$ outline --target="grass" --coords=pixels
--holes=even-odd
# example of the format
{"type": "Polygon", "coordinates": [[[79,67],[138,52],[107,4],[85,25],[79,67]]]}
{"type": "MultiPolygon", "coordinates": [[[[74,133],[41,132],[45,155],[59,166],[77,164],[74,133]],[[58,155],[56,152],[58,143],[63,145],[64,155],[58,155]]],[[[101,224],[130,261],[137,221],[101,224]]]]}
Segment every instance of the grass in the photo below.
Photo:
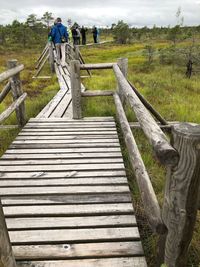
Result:
{"type": "MultiPolygon", "coordinates": [[[[184,73],[185,70],[177,66],[161,65],[156,61],[151,65],[147,64],[144,52],[145,43],[138,43],[120,46],[121,45],[105,44],[100,46],[86,47],[80,49],[87,63],[116,62],[119,57],[127,57],[129,61],[129,74],[128,78],[162,115],[165,119],[170,120],[184,121],[200,123],[200,111],[199,107],[200,99],[200,77],[194,76],[189,80],[185,78],[184,73]]],[[[6,61],[8,58],[16,58],[25,65],[25,69],[22,73],[23,88],[28,94],[28,99],[26,102],[27,118],[36,116],[58,90],[58,85],[55,77],[51,80],[33,80],[32,77],[34,73],[34,63],[39,55],[38,51],[26,50],[21,53],[6,53],[1,55],[0,60],[0,72],[6,69],[6,61]]],[[[147,221],[134,177],[134,173],[131,169],[127,151],[124,142],[119,125],[118,127],[119,135],[128,178],[134,201],[135,210],[143,241],[143,245],[149,266],[155,266],[156,249],[156,236],[154,236],[148,226],[147,221]]],[[[166,172],[165,168],[156,161],[151,148],[141,130],[134,130],[134,135],[160,204],[162,204],[166,172]]],[[[84,116],[115,116],[115,106],[111,97],[83,98],[83,108],[84,116]]],[[[100,71],[92,71],[92,78],[84,78],[83,82],[86,88],[92,90],[112,90],[116,88],[116,81],[113,72],[109,70],[104,70],[100,71]]],[[[198,214],[197,221],[191,246],[189,256],[188,266],[199,266],[200,262],[200,215],[198,214]]],[[[10,143],[15,137],[17,132],[13,130],[5,130],[0,132],[1,143],[0,152],[2,154],[10,143]]],[[[162,41],[158,42],[155,40],[153,45],[156,49],[165,48],[170,45],[169,41],[162,41]]],[[[135,117],[133,113],[127,105],[126,112],[129,121],[134,121],[135,117]]],[[[6,123],[11,124],[17,123],[14,114],[6,123]]],[[[0,110],[4,110],[11,100],[8,98],[0,110]]],[[[45,75],[47,75],[49,69],[45,69],[45,75]]],[[[184,46],[184,42],[179,45],[184,46]]]]}

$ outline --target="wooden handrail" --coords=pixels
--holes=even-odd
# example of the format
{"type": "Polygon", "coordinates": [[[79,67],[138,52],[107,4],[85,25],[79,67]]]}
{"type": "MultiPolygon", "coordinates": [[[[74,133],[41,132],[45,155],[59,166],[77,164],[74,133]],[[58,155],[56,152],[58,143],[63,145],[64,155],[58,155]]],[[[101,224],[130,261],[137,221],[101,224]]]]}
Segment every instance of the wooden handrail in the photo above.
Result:
{"type": "Polygon", "coordinates": [[[126,79],[117,64],[114,64],[113,67],[114,72],[118,82],[123,90],[124,94],[126,98],[129,102],[131,106],[131,107],[135,113],[138,120],[143,130],[151,145],[152,145],[156,155],[160,162],[165,165],[177,165],[179,159],[179,155],[177,151],[170,145],[168,140],[167,138],[155,121],[151,115],[142,103],[134,92],[126,79]]]}
{"type": "Polygon", "coordinates": [[[114,93],[114,99],[117,113],[126,144],[129,154],[129,158],[132,166],[135,172],[137,182],[141,195],[146,213],[150,224],[153,231],[161,234],[162,233],[166,232],[166,228],[163,223],[161,217],[161,213],[159,205],[154,191],[149,177],[144,164],[136,143],[132,133],[125,113],[120,99],[118,95],[114,93]]]}
{"type": "Polygon", "coordinates": [[[5,111],[0,114],[0,123],[1,123],[11,115],[12,113],[13,112],[22,104],[27,96],[27,93],[23,93],[20,97],[9,106],[5,111]]]}
{"type": "Polygon", "coordinates": [[[82,69],[80,70],[85,70],[100,69],[112,69],[114,64],[115,63],[100,63],[96,64],[81,64],[80,68],[82,69]]]}
{"type": "Polygon", "coordinates": [[[24,69],[24,65],[22,64],[20,65],[19,65],[2,73],[0,75],[0,82],[2,82],[13,76],[17,74],[24,69]]]}
{"type": "Polygon", "coordinates": [[[10,80],[5,86],[1,92],[0,95],[0,104],[2,102],[7,95],[11,89],[11,85],[10,80]]]}

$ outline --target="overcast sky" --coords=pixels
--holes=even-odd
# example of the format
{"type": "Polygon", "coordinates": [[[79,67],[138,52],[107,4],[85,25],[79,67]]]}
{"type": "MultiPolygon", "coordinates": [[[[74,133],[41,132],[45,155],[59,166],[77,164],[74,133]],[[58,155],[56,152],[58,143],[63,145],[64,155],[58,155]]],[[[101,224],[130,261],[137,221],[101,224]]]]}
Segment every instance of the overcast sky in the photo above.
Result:
{"type": "Polygon", "coordinates": [[[67,18],[71,18],[73,22],[76,21],[81,25],[89,26],[94,25],[100,26],[105,25],[110,25],[117,22],[119,20],[123,20],[133,26],[141,27],[142,26],[152,26],[155,24],[158,26],[167,26],[176,24],[176,18],[175,14],[179,7],[181,7],[182,15],[184,18],[184,25],[200,25],[200,0],[120,0],[43,0],[0,0],[0,24],[10,24],[15,18],[21,22],[24,22],[29,14],[35,13],[39,18],[47,11],[52,12],[54,17],[61,17],[66,25],[67,18]]]}

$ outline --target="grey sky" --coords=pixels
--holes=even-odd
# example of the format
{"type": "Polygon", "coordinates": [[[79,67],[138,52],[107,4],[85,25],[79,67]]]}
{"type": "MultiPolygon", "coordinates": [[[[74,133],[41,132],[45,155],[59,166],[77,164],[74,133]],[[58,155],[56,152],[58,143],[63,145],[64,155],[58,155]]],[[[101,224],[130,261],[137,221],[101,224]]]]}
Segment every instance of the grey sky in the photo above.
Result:
{"type": "Polygon", "coordinates": [[[0,24],[6,24],[11,23],[15,18],[21,22],[25,21],[28,15],[33,13],[40,17],[47,11],[53,13],[54,17],[61,17],[65,24],[68,18],[70,18],[74,21],[76,21],[80,24],[89,26],[94,24],[98,26],[105,25],[110,25],[117,22],[119,20],[123,20],[133,26],[152,26],[155,24],[159,26],[163,26],[174,25],[176,22],[176,18],[175,13],[180,6],[182,11],[182,16],[184,16],[184,25],[200,25],[200,0],[143,0],[75,0],[39,0],[41,1],[33,0],[0,0],[0,24]]]}

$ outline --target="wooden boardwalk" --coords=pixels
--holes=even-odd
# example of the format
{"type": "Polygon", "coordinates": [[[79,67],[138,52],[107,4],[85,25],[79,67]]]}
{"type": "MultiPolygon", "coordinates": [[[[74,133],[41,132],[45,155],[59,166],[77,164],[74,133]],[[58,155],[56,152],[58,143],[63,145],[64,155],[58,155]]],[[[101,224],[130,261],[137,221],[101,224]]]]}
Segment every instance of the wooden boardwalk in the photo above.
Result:
{"type": "Polygon", "coordinates": [[[15,257],[18,261],[18,266],[59,267],[66,266],[73,267],[78,266],[82,267],[99,266],[146,266],[145,260],[132,204],[115,124],[113,118],[86,118],[82,120],[71,120],[54,118],[44,119],[35,118],[30,120],[3,156],[0,163],[0,192],[9,233],[15,257]]]}

